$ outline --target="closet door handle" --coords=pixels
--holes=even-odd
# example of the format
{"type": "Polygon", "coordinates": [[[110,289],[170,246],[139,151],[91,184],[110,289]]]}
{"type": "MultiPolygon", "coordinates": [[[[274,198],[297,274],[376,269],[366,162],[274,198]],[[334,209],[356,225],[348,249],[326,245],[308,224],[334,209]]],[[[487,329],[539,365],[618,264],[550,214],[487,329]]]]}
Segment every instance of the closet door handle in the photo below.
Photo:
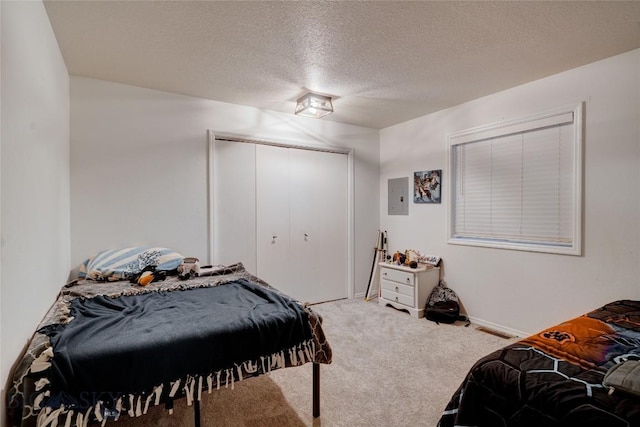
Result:
{"type": "Polygon", "coordinates": [[[304,233],[304,240],[307,241],[308,241],[309,235],[306,233],[304,233]]]}
{"type": "Polygon", "coordinates": [[[273,235],[272,238],[272,242],[270,243],[274,244],[276,243],[276,239],[279,237],[277,235],[273,235]]]}

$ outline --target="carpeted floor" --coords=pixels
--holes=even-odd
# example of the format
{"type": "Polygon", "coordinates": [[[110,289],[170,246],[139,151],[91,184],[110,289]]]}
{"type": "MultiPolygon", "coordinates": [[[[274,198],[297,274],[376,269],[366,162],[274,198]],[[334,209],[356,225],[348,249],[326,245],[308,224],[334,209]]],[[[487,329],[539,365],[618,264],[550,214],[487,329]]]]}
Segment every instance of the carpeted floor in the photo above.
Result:
{"type": "MultiPolygon", "coordinates": [[[[334,352],[333,364],[321,366],[321,415],[317,420],[312,418],[312,364],[275,371],[270,374],[236,383],[234,389],[224,389],[202,396],[202,427],[226,427],[363,426],[367,427],[417,425],[435,427],[443,409],[469,369],[477,359],[513,341],[475,330],[474,326],[436,324],[423,319],[416,319],[392,308],[379,306],[376,300],[368,302],[359,299],[336,301],[313,306],[314,310],[323,315],[326,333],[334,352]]],[[[174,414],[169,416],[162,406],[150,409],[148,414],[136,419],[123,418],[111,425],[122,427],[194,426],[193,411],[183,400],[176,402],[174,414]]]]}

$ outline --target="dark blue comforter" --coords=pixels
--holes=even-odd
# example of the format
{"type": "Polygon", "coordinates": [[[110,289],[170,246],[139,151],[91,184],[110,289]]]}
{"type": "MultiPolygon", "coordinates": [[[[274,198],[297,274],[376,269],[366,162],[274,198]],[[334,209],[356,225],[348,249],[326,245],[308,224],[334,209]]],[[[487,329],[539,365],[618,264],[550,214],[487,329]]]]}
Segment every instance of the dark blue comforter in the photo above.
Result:
{"type": "Polygon", "coordinates": [[[88,391],[113,396],[148,392],[154,387],[165,384],[165,395],[168,391],[170,382],[190,376],[202,376],[232,367],[245,361],[259,361],[262,356],[269,356],[294,347],[312,337],[307,314],[299,304],[266,287],[242,279],[212,287],[156,292],[130,296],[82,298],[75,299],[71,304],[72,321],[67,324],[52,325],[42,332],[48,335],[54,350],[51,374],[51,396],[47,405],[55,406],[59,403],[74,406],[82,404],[82,393],[88,391]]]}

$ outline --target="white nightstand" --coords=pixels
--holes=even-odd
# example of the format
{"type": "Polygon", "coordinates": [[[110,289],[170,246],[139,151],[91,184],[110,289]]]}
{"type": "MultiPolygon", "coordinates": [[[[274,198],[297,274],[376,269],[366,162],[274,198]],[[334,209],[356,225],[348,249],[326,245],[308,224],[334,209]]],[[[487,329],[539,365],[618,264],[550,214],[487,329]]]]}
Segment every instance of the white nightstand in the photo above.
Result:
{"type": "Polygon", "coordinates": [[[440,275],[440,268],[422,265],[414,269],[409,267],[383,263],[379,263],[381,297],[379,299],[379,304],[384,306],[389,305],[399,309],[408,311],[413,316],[419,318],[424,317],[424,308],[428,297],[432,289],[439,283],[440,275]]]}

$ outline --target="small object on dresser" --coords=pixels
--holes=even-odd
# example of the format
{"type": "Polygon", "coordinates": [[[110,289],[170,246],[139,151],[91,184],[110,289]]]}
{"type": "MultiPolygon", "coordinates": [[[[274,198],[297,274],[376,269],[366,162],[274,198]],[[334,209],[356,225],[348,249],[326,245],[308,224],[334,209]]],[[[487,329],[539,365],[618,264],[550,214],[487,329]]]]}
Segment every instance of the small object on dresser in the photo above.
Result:
{"type": "Polygon", "coordinates": [[[405,263],[406,259],[406,255],[401,253],[398,251],[394,253],[393,257],[393,261],[398,265],[402,265],[405,263]]]}

